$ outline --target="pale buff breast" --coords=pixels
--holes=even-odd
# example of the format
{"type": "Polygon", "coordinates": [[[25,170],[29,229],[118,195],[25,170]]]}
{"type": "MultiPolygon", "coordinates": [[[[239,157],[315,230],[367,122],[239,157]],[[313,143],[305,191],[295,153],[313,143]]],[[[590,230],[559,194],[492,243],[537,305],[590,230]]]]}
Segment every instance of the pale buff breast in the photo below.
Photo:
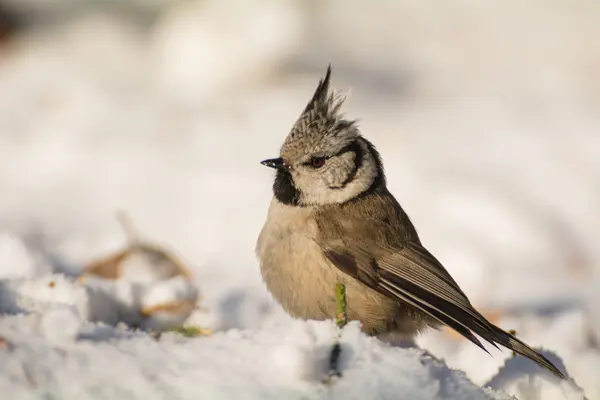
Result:
{"type": "Polygon", "coordinates": [[[310,208],[287,206],[273,199],[271,203],[267,219],[258,239],[256,251],[260,264],[262,277],[272,295],[290,315],[297,318],[321,320],[335,318],[336,309],[335,292],[335,283],[341,281],[346,284],[349,320],[361,320],[365,332],[373,334],[386,332],[390,330],[412,331],[416,329],[411,321],[400,318],[403,306],[366,286],[341,272],[324,257],[314,239],[317,234],[317,227],[313,219],[313,214],[310,208]]]}

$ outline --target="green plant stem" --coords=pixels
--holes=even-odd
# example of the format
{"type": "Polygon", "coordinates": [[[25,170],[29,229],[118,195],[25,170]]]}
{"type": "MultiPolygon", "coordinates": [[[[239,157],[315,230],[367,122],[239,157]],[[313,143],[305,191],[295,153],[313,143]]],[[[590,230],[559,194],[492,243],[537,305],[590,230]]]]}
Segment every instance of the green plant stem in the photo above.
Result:
{"type": "Polygon", "coordinates": [[[347,323],[347,310],[346,289],[344,283],[338,282],[335,287],[336,299],[337,307],[336,324],[340,329],[344,327],[347,323]]]}
{"type": "Polygon", "coordinates": [[[339,358],[341,353],[340,334],[339,330],[341,330],[347,323],[347,308],[346,289],[344,283],[338,282],[335,287],[335,293],[337,309],[335,321],[338,329],[330,354],[329,365],[329,373],[326,382],[331,383],[333,377],[341,377],[341,373],[339,370],[339,358]]]}

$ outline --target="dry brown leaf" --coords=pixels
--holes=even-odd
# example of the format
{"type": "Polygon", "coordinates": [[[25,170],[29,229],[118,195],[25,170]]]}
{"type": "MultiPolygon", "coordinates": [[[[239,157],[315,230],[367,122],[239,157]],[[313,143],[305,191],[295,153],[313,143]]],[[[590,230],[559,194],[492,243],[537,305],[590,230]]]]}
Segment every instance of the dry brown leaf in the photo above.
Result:
{"type": "Polygon", "coordinates": [[[136,243],[114,254],[93,262],[86,266],[78,281],[83,282],[86,275],[91,275],[106,279],[113,280],[120,279],[123,275],[123,263],[132,257],[141,255],[147,259],[149,268],[165,261],[174,268],[166,277],[167,278],[178,276],[183,276],[188,279],[193,279],[191,271],[172,253],[156,245],[145,243],[136,243]]]}
{"type": "Polygon", "coordinates": [[[181,314],[190,313],[194,308],[196,304],[192,301],[188,300],[181,300],[183,301],[178,301],[160,304],[143,308],[140,313],[145,317],[151,316],[157,313],[161,312],[165,312],[171,314],[181,314]]]}

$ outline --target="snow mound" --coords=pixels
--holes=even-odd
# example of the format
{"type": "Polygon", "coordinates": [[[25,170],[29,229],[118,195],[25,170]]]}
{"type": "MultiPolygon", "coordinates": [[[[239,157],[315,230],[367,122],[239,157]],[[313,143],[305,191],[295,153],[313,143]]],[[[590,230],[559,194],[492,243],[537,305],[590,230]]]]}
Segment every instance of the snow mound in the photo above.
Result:
{"type": "MultiPolygon", "coordinates": [[[[148,264],[134,264],[136,270],[142,275],[122,274],[123,279],[110,280],[87,274],[85,280],[54,273],[37,273],[28,267],[33,256],[16,236],[6,235],[0,241],[0,266],[12,261],[14,270],[29,272],[0,280],[0,364],[0,368],[5,372],[0,380],[0,388],[16,398],[47,397],[105,399],[171,398],[186,399],[201,395],[207,398],[294,398],[393,399],[400,395],[412,399],[509,399],[508,395],[477,387],[463,373],[451,369],[421,350],[395,347],[363,334],[358,323],[352,322],[342,330],[340,340],[342,350],[339,366],[343,376],[325,384],[330,352],[337,329],[331,321],[285,321],[257,330],[225,330],[208,337],[185,338],[169,331],[158,336],[130,328],[134,326],[153,330],[181,326],[189,314],[173,314],[159,305],[176,303],[182,299],[196,298],[198,292],[184,275],[148,280],[148,264]],[[143,314],[148,307],[158,307],[158,312],[143,314]]],[[[524,366],[532,368],[532,364],[526,362],[512,367],[508,364],[487,386],[500,390],[507,388],[517,392],[537,393],[540,387],[531,383],[531,374],[540,374],[539,368],[523,372],[524,366]],[[531,386],[523,389],[523,380],[531,386]]],[[[561,390],[560,384],[541,373],[539,382],[545,382],[544,391],[561,390]]]]}
{"type": "Polygon", "coordinates": [[[71,315],[78,316],[81,321],[102,322],[113,325],[120,323],[152,330],[163,330],[182,326],[195,308],[198,297],[198,290],[188,277],[181,275],[158,277],[149,270],[163,267],[164,261],[153,265],[136,256],[135,263],[123,263],[123,269],[128,272],[116,279],[105,279],[92,275],[82,275],[77,279],[60,274],[52,273],[49,265],[41,269],[31,268],[33,256],[27,251],[26,247],[15,235],[0,235],[0,271],[6,271],[4,275],[9,278],[0,280],[0,313],[35,313],[47,317],[51,320],[65,320],[66,326],[73,327],[71,315]],[[45,316],[46,312],[51,312],[50,316],[45,316]]]}
{"type": "MultiPolygon", "coordinates": [[[[501,389],[516,394],[519,399],[532,399],[539,398],[543,399],[558,398],[562,397],[568,400],[584,400],[585,396],[582,390],[571,381],[566,380],[558,381],[554,378],[544,373],[532,363],[521,357],[514,357],[509,359],[506,363],[500,370],[485,386],[496,389],[501,389]]],[[[562,360],[553,353],[545,351],[540,352],[556,365],[564,367],[562,360]]]]}
{"type": "Polygon", "coordinates": [[[4,371],[0,380],[0,389],[14,398],[51,397],[65,399],[161,399],[233,398],[254,399],[324,399],[328,398],[359,399],[371,398],[384,399],[408,398],[416,400],[427,399],[509,399],[509,396],[477,388],[461,373],[454,371],[424,355],[421,351],[388,347],[378,340],[364,336],[354,324],[344,329],[342,336],[342,378],[330,384],[322,383],[334,327],[330,322],[296,322],[259,331],[228,331],[204,338],[183,338],[175,334],[163,334],[158,342],[145,334],[78,321],[76,315],[65,309],[56,308],[40,316],[35,314],[11,316],[0,319],[0,336],[9,344],[0,354],[0,368],[4,371]]]}
{"type": "Polygon", "coordinates": [[[169,332],[158,337],[128,328],[125,324],[154,329],[181,325],[186,318],[177,318],[164,311],[145,320],[138,309],[158,304],[171,303],[194,292],[182,275],[159,281],[143,282],[125,273],[126,279],[109,280],[87,276],[85,280],[52,273],[35,274],[30,267],[32,257],[24,244],[16,236],[6,235],[0,242],[0,265],[8,272],[7,263],[22,276],[0,279],[0,369],[4,372],[0,380],[0,390],[17,398],[54,397],[65,399],[86,397],[91,399],[196,398],[200,395],[206,398],[363,398],[376,394],[377,398],[396,398],[399,392],[411,399],[499,399],[507,397],[479,389],[461,373],[452,370],[415,349],[394,348],[361,333],[359,325],[353,322],[343,330],[341,337],[342,353],[340,363],[343,377],[329,384],[322,383],[327,374],[329,353],[335,333],[333,323],[291,321],[260,330],[229,330],[207,337],[187,339],[169,332]]]}

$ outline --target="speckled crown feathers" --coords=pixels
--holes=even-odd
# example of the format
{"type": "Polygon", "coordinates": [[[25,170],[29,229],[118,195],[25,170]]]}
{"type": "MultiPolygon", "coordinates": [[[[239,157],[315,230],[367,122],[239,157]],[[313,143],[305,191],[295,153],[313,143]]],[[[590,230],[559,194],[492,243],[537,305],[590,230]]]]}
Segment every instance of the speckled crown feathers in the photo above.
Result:
{"type": "Polygon", "coordinates": [[[345,100],[345,96],[338,95],[330,89],[331,66],[329,64],[325,77],[321,79],[312,97],[295,123],[286,139],[281,149],[282,156],[294,156],[292,154],[300,151],[305,152],[310,149],[314,150],[318,148],[325,138],[333,139],[337,138],[342,141],[346,142],[354,139],[358,135],[351,129],[357,121],[344,119],[340,111],[341,107],[345,100]],[[340,137],[342,133],[344,137],[340,137]]]}

